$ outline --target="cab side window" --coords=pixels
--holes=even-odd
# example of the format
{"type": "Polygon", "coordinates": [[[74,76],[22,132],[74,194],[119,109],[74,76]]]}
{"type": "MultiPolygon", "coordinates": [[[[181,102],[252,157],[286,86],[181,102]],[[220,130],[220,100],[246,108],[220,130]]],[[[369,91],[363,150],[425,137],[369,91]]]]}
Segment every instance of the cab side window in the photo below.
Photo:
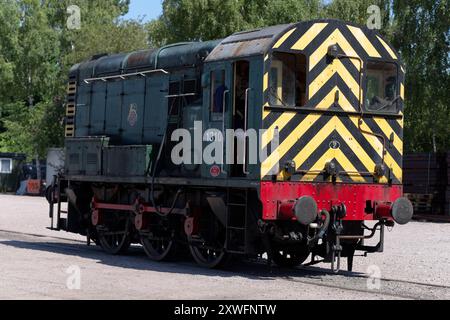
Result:
{"type": "Polygon", "coordinates": [[[211,72],[211,114],[223,114],[224,110],[224,101],[225,93],[228,89],[225,82],[225,70],[216,70],[211,72]]]}

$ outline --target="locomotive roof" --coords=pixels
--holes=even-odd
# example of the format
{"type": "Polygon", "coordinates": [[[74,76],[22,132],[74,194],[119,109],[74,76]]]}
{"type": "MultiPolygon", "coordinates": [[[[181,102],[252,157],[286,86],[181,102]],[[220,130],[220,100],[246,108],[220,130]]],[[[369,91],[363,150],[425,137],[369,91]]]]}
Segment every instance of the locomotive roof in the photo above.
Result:
{"type": "Polygon", "coordinates": [[[325,43],[327,44],[336,43],[346,52],[345,47],[351,47],[355,46],[362,49],[367,53],[363,58],[369,58],[380,59],[388,61],[400,61],[398,53],[388,43],[377,30],[371,30],[366,27],[343,21],[334,19],[319,19],[290,24],[281,25],[249,31],[236,33],[222,41],[211,53],[205,61],[208,62],[235,59],[258,55],[265,55],[274,50],[292,50],[303,51],[307,50],[309,46],[315,47],[319,43],[325,43]]]}
{"type": "Polygon", "coordinates": [[[258,55],[265,55],[274,49],[291,50],[304,50],[308,47],[299,48],[298,44],[301,40],[314,46],[314,42],[337,42],[350,43],[350,46],[360,46],[367,54],[367,58],[372,58],[395,61],[400,60],[397,52],[383,38],[378,31],[373,30],[350,23],[332,19],[322,19],[290,24],[286,24],[236,33],[222,40],[173,44],[157,49],[148,49],[125,54],[99,55],[86,62],[75,65],[71,70],[71,75],[81,79],[109,76],[155,69],[170,69],[186,67],[195,67],[205,62],[210,62],[241,58],[258,55]],[[370,55],[370,51],[376,52],[376,56],[370,55]]]}
{"type": "Polygon", "coordinates": [[[288,29],[292,27],[292,24],[284,24],[266,28],[236,33],[225,39],[211,53],[206,60],[207,62],[252,56],[265,54],[271,47],[274,42],[275,38],[281,34],[285,33],[288,29]]]}
{"type": "Polygon", "coordinates": [[[187,67],[195,67],[202,63],[209,54],[222,40],[214,40],[215,41],[181,43],[170,45],[156,49],[149,49],[137,51],[125,54],[102,55],[94,56],[88,61],[76,65],[71,68],[70,75],[77,77],[82,80],[97,77],[102,77],[154,69],[169,69],[187,67]]]}

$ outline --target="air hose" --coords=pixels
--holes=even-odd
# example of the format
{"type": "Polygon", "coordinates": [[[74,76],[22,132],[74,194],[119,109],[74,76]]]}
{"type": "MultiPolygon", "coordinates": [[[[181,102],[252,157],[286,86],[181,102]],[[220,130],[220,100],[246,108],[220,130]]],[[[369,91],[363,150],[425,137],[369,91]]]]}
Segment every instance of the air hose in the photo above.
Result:
{"type": "Polygon", "coordinates": [[[310,246],[312,245],[324,236],[328,229],[331,221],[331,217],[330,213],[326,210],[322,210],[321,212],[321,216],[325,216],[325,220],[319,232],[313,237],[312,238],[308,237],[308,245],[310,246]]]}

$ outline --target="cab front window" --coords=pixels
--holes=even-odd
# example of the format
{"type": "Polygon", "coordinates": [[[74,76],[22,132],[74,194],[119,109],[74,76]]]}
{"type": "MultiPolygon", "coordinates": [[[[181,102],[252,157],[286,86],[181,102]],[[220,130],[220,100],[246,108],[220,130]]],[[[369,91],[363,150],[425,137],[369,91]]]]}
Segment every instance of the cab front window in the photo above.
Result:
{"type": "Polygon", "coordinates": [[[396,64],[384,62],[369,62],[367,66],[366,85],[366,93],[365,100],[366,110],[370,112],[380,112],[397,113],[398,111],[399,94],[398,81],[398,69],[396,64]]]}

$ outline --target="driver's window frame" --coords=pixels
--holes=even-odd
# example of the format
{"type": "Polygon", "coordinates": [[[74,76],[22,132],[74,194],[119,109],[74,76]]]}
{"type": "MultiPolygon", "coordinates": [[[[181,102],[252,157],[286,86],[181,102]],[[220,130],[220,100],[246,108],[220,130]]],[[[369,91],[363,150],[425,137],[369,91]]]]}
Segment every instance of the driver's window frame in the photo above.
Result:
{"type": "Polygon", "coordinates": [[[379,111],[371,110],[367,104],[367,100],[369,80],[368,68],[370,63],[380,63],[391,64],[396,67],[396,77],[397,81],[396,86],[396,92],[395,97],[400,97],[400,88],[401,84],[400,77],[400,64],[396,61],[392,61],[376,59],[368,59],[365,64],[364,68],[363,83],[363,99],[362,103],[365,113],[370,114],[375,114],[396,115],[401,112],[401,99],[397,100],[396,104],[397,106],[395,111],[389,111],[385,109],[379,111]]]}
{"type": "Polygon", "coordinates": [[[209,71],[210,82],[209,91],[209,108],[210,120],[214,122],[218,122],[223,121],[223,113],[227,111],[226,98],[225,100],[225,104],[222,103],[222,111],[218,112],[214,112],[215,98],[218,87],[216,87],[216,73],[221,72],[223,76],[223,84],[226,89],[224,91],[230,90],[227,85],[227,81],[228,77],[226,67],[221,65],[219,65],[209,71]]]}
{"type": "Polygon", "coordinates": [[[297,105],[287,108],[298,109],[303,109],[307,108],[310,100],[309,97],[309,80],[310,75],[309,68],[310,62],[307,55],[304,51],[294,50],[277,50],[279,49],[271,51],[268,63],[268,66],[266,72],[268,72],[268,89],[267,102],[270,107],[279,108],[285,108],[279,100],[275,105],[271,103],[273,99],[278,100],[278,99],[272,96],[270,91],[271,89],[271,72],[275,62],[277,63],[278,73],[277,71],[278,83],[277,92],[279,97],[283,97],[283,80],[281,76],[283,75],[283,63],[277,59],[276,59],[275,55],[278,53],[282,54],[301,55],[304,57],[305,61],[304,67],[305,77],[304,89],[305,99],[305,103],[302,105],[297,105]]]}
{"type": "MultiPolygon", "coordinates": [[[[272,75],[272,69],[276,69],[277,75],[276,81],[277,79],[276,89],[278,97],[283,97],[283,64],[281,61],[277,60],[276,61],[272,59],[269,72],[269,90],[271,90],[271,85],[273,80],[272,75]]],[[[277,98],[272,96],[269,91],[269,104],[273,105],[271,103],[273,99],[277,100],[277,98]]],[[[273,104],[274,105],[278,106],[280,103],[278,100],[277,103],[273,104]]]]}

